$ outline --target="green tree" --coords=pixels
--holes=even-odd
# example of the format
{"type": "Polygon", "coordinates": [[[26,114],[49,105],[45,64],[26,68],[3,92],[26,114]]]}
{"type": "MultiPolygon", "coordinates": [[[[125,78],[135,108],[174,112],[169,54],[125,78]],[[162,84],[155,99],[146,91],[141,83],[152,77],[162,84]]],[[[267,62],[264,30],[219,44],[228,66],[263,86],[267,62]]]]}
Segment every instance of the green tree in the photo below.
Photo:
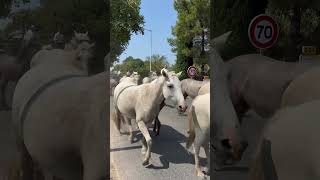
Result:
{"type": "Polygon", "coordinates": [[[212,3],[213,8],[211,11],[211,36],[214,37],[221,34],[231,30],[232,34],[229,39],[227,43],[226,47],[222,53],[223,59],[229,59],[239,55],[244,54],[256,52],[255,48],[250,44],[248,37],[248,27],[252,18],[259,14],[264,14],[269,0],[258,1],[252,0],[227,0],[223,1],[215,0],[212,3]]]}
{"type": "Polygon", "coordinates": [[[138,58],[133,58],[131,55],[124,60],[122,64],[118,64],[114,66],[114,70],[119,71],[121,71],[124,75],[127,72],[134,72],[134,71],[139,73],[141,77],[149,76],[148,75],[149,71],[148,70],[145,66],[145,65],[144,61],[138,58]]]}
{"type": "Polygon", "coordinates": [[[21,29],[21,24],[34,24],[38,29],[39,40],[41,44],[45,44],[50,43],[55,32],[59,30],[65,35],[66,39],[70,39],[73,35],[74,30],[82,32],[88,31],[90,36],[96,44],[95,58],[90,64],[90,73],[96,73],[104,70],[104,57],[111,47],[111,61],[115,61],[117,56],[119,56],[126,47],[132,33],[133,32],[142,32],[143,17],[139,13],[140,0],[132,0],[128,1],[124,0],[110,0],[111,6],[109,9],[109,1],[93,0],[80,0],[76,1],[72,0],[43,0],[41,3],[41,8],[38,8],[30,12],[26,11],[21,11],[15,15],[13,23],[8,26],[8,31],[19,29],[21,29]],[[111,29],[112,38],[110,40],[110,33],[109,29],[111,29]],[[111,9],[112,14],[110,14],[110,9],[111,9]]]}
{"type": "MultiPolygon", "coordinates": [[[[152,55],[151,62],[151,70],[157,72],[155,73],[160,74],[162,68],[167,67],[168,69],[169,65],[169,64],[166,57],[162,55],[156,54],[154,55],[152,55]]],[[[150,69],[150,56],[148,56],[144,62],[144,65],[148,71],[149,73],[150,69]]]]}
{"type": "Polygon", "coordinates": [[[132,33],[137,33],[135,34],[141,33],[143,34],[144,17],[140,14],[140,8],[141,0],[111,0],[111,26],[112,24],[111,32],[112,36],[111,37],[111,62],[119,61],[118,57],[126,48],[131,37],[132,33]]]}
{"type": "Polygon", "coordinates": [[[0,3],[0,17],[4,17],[7,16],[10,11],[10,6],[11,8],[12,2],[14,0],[1,0],[0,3]]]}
{"type": "Polygon", "coordinates": [[[294,61],[298,60],[298,57],[301,51],[301,47],[304,41],[304,39],[308,39],[303,32],[303,27],[309,27],[309,32],[306,33],[310,35],[310,29],[315,29],[309,26],[311,22],[308,20],[313,20],[314,23],[318,21],[314,19],[320,15],[311,11],[320,11],[320,2],[316,0],[286,0],[282,1],[270,0],[269,9],[274,13],[275,11],[279,11],[277,15],[282,14],[286,19],[287,30],[286,35],[286,51],[285,53],[287,57],[293,57],[288,60],[294,61]],[[272,9],[276,9],[274,10],[272,11],[272,9]],[[305,16],[308,15],[308,17],[305,16]]]}
{"type": "Polygon", "coordinates": [[[205,43],[203,41],[201,48],[196,48],[193,43],[193,39],[197,36],[203,37],[205,29],[209,29],[209,0],[175,0],[174,3],[174,7],[178,14],[178,19],[176,25],[172,28],[172,32],[173,38],[168,39],[169,44],[173,47],[172,51],[176,53],[177,55],[176,65],[174,69],[177,71],[183,71],[182,77],[186,77],[186,72],[187,68],[193,64],[195,60],[201,63],[204,63],[200,60],[206,60],[205,56],[204,47],[205,43]],[[197,54],[196,58],[193,57],[197,54]]]}

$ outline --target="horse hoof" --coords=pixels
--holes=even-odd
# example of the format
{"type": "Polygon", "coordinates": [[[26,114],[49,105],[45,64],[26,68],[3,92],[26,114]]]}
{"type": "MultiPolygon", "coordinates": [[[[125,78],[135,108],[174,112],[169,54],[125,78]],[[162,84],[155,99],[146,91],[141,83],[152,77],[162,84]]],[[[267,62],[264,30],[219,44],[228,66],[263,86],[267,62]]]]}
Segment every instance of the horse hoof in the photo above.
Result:
{"type": "Polygon", "coordinates": [[[210,168],[209,170],[206,166],[203,170],[203,173],[207,175],[210,175],[210,168]]]}
{"type": "Polygon", "coordinates": [[[197,176],[200,177],[200,178],[205,180],[206,179],[207,179],[205,175],[202,171],[197,171],[197,176]]]}
{"type": "Polygon", "coordinates": [[[149,160],[144,160],[142,164],[143,166],[147,166],[149,164],[149,160]]]}

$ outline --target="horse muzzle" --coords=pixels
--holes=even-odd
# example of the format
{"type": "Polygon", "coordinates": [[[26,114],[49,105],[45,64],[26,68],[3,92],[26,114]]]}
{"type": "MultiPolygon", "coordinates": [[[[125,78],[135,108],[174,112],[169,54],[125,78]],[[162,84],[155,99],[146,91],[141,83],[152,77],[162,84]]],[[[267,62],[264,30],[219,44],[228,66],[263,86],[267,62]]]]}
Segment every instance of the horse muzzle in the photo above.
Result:
{"type": "Polygon", "coordinates": [[[188,106],[186,105],[179,105],[178,107],[178,111],[181,112],[185,112],[187,110],[188,106]]]}
{"type": "Polygon", "coordinates": [[[234,148],[233,151],[232,156],[234,160],[239,161],[241,160],[243,154],[248,146],[248,142],[244,141],[242,141],[239,146],[234,148]]]}

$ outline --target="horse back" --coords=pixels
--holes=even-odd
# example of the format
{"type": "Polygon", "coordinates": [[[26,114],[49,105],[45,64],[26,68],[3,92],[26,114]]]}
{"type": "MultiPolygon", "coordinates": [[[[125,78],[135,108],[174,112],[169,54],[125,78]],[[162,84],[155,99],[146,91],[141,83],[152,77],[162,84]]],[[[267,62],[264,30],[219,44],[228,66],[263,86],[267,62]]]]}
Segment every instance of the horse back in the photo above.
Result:
{"type": "Polygon", "coordinates": [[[236,104],[245,104],[256,111],[260,115],[264,117],[268,117],[274,113],[280,106],[282,94],[288,86],[292,80],[313,66],[310,64],[291,63],[278,61],[268,57],[254,54],[251,55],[245,55],[234,58],[228,62],[228,71],[229,87],[233,103],[236,104]]]}

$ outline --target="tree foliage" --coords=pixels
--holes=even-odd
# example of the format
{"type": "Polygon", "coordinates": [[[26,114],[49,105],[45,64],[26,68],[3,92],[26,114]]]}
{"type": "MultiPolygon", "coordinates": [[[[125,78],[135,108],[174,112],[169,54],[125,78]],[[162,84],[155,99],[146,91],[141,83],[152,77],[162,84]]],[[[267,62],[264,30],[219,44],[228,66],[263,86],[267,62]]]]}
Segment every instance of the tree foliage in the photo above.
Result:
{"type": "Polygon", "coordinates": [[[11,8],[12,2],[14,0],[1,0],[0,3],[0,17],[4,17],[8,15],[10,11],[10,6],[11,8]]]}
{"type": "Polygon", "coordinates": [[[278,47],[285,52],[284,56],[291,57],[290,61],[297,61],[301,51],[301,47],[303,44],[312,42],[313,37],[312,33],[316,31],[319,23],[319,14],[320,2],[315,0],[309,0],[305,1],[299,0],[288,1],[288,0],[283,1],[269,0],[269,5],[268,9],[270,14],[275,16],[279,22],[281,28],[283,27],[281,34],[281,43],[278,47]]]}
{"type": "Polygon", "coordinates": [[[174,3],[174,7],[178,14],[178,18],[176,24],[172,29],[173,38],[168,39],[169,44],[172,46],[172,51],[176,53],[177,57],[176,64],[174,68],[177,71],[183,71],[182,77],[186,77],[186,71],[188,67],[192,65],[194,61],[200,63],[205,63],[206,61],[205,55],[200,49],[193,46],[193,38],[197,36],[201,36],[204,30],[209,28],[209,18],[210,20],[209,7],[210,7],[209,0],[175,0],[174,3]],[[197,54],[200,56],[195,56],[197,54]]]}
{"type": "MultiPolygon", "coordinates": [[[[158,74],[160,74],[161,69],[165,67],[169,68],[169,64],[166,57],[162,55],[157,54],[153,54],[155,55],[152,55],[151,60],[151,70],[157,73],[158,74]]],[[[147,58],[146,56],[145,65],[146,69],[150,70],[150,56],[148,56],[147,58]]]]}
{"type": "Polygon", "coordinates": [[[94,0],[41,0],[41,8],[38,8],[31,11],[21,11],[13,16],[13,22],[7,28],[6,32],[10,32],[19,29],[24,29],[28,27],[32,24],[35,25],[38,31],[39,42],[42,44],[46,44],[51,43],[54,33],[58,31],[64,34],[67,40],[70,40],[73,35],[73,31],[84,32],[88,31],[89,35],[96,44],[95,58],[90,65],[90,70],[92,74],[104,70],[104,57],[111,47],[111,61],[115,61],[118,56],[120,55],[127,45],[132,32],[142,32],[143,18],[140,14],[139,10],[140,0],[112,0],[108,1],[94,0]],[[110,40],[110,29],[111,29],[111,38],[110,40]]]}
{"type": "Polygon", "coordinates": [[[319,20],[320,14],[319,8],[320,1],[314,0],[303,1],[301,0],[295,0],[291,1],[287,0],[282,1],[274,0],[265,0],[261,1],[247,0],[228,0],[224,1],[214,0],[212,3],[213,9],[211,12],[211,24],[211,35],[214,37],[230,30],[233,32],[222,55],[226,60],[242,54],[253,53],[257,53],[257,50],[250,44],[247,32],[249,24],[254,16],[265,13],[270,15],[275,18],[279,26],[280,33],[276,44],[271,48],[264,51],[264,54],[275,58],[292,57],[291,60],[298,60],[298,55],[300,54],[302,45],[315,45],[319,44],[320,36],[318,35],[320,32],[319,20]]]}
{"type": "MultiPolygon", "coordinates": [[[[132,73],[134,71],[139,73],[141,77],[145,77],[149,76],[150,68],[150,56],[145,58],[147,59],[144,61],[138,58],[133,58],[131,55],[124,60],[122,64],[118,64],[114,66],[114,70],[117,71],[121,71],[123,75],[124,74],[127,72],[131,72],[132,73]]],[[[158,54],[154,54],[151,59],[152,65],[152,71],[157,72],[155,73],[160,74],[161,69],[165,67],[169,68],[169,64],[167,61],[166,57],[158,54]]]]}
{"type": "Polygon", "coordinates": [[[140,13],[140,8],[141,0],[111,0],[111,26],[112,24],[111,32],[112,36],[111,37],[111,60],[112,62],[120,60],[117,57],[125,50],[131,37],[132,33],[143,33],[144,18],[140,13]]]}
{"type": "Polygon", "coordinates": [[[259,14],[264,13],[267,6],[267,0],[260,1],[248,0],[230,0],[220,1],[216,0],[212,2],[213,8],[211,12],[212,16],[212,23],[211,36],[215,37],[224,33],[228,31],[232,31],[231,35],[225,49],[222,53],[223,58],[226,60],[242,54],[253,53],[257,51],[254,48],[250,43],[248,37],[248,27],[253,17],[259,14]]]}

